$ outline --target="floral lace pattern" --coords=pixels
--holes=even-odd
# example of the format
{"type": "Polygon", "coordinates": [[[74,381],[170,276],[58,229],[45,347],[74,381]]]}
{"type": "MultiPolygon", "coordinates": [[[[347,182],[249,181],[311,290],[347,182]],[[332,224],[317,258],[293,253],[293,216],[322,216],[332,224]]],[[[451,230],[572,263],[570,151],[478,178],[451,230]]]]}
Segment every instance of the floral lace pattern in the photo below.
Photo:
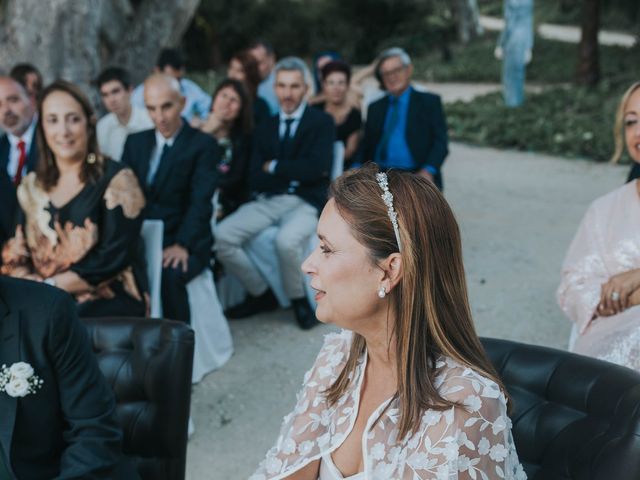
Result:
{"type": "MultiPolygon", "coordinates": [[[[518,459],[511,433],[511,422],[506,413],[506,400],[496,383],[445,356],[437,361],[436,386],[443,397],[463,405],[442,411],[428,410],[424,412],[418,429],[403,439],[398,438],[399,405],[397,399],[386,401],[376,409],[368,421],[363,446],[363,462],[365,466],[365,478],[373,480],[479,479],[527,479],[518,459]],[[382,417],[373,425],[383,411],[382,417]]],[[[285,417],[278,439],[250,480],[275,480],[285,478],[301,468],[338,448],[350,433],[357,418],[360,392],[366,366],[366,354],[361,358],[352,378],[351,386],[335,405],[329,406],[322,393],[337,377],[344,367],[351,342],[351,332],[345,331],[328,335],[312,369],[305,375],[303,387],[293,411],[285,417]]]]}

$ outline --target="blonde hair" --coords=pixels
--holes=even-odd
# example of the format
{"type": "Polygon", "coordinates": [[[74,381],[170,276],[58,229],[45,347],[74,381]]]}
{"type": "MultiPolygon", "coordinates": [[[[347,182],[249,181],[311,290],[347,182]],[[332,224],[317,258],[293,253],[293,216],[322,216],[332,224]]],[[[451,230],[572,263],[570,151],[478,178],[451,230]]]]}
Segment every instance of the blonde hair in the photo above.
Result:
{"type": "MultiPolygon", "coordinates": [[[[390,292],[390,309],[393,313],[394,322],[390,327],[395,339],[396,366],[398,383],[396,395],[400,403],[399,439],[416,429],[425,409],[445,409],[456,404],[442,397],[435,384],[436,371],[435,362],[439,355],[447,356],[496,382],[506,392],[476,333],[468,300],[459,228],[449,205],[433,183],[415,174],[391,170],[387,172],[389,189],[394,194],[394,208],[397,212],[402,248],[402,277],[399,284],[390,292]]],[[[349,225],[355,238],[368,249],[372,262],[376,264],[399,250],[393,228],[381,196],[382,191],[376,179],[377,167],[372,164],[345,173],[332,184],[330,193],[341,215],[349,225]]],[[[365,338],[354,333],[350,352],[345,367],[336,380],[325,392],[330,404],[335,404],[348,388],[359,358],[365,351],[365,338]]]]}
{"type": "Polygon", "coordinates": [[[632,84],[623,95],[618,105],[615,118],[614,133],[614,137],[615,147],[613,155],[610,160],[611,163],[616,164],[621,157],[624,150],[625,143],[623,135],[624,135],[624,125],[623,127],[625,109],[631,96],[640,86],[640,81],[632,84]]]}

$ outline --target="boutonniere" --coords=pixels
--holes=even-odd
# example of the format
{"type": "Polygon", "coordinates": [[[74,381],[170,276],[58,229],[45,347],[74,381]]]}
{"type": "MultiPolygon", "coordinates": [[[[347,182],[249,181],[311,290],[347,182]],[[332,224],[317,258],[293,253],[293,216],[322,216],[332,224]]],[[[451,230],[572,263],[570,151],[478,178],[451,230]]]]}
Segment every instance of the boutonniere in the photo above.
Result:
{"type": "Polygon", "coordinates": [[[12,397],[23,397],[29,394],[32,394],[42,387],[43,380],[34,374],[34,370],[31,365],[25,362],[17,362],[8,367],[4,363],[0,369],[0,392],[5,392],[12,397]]]}

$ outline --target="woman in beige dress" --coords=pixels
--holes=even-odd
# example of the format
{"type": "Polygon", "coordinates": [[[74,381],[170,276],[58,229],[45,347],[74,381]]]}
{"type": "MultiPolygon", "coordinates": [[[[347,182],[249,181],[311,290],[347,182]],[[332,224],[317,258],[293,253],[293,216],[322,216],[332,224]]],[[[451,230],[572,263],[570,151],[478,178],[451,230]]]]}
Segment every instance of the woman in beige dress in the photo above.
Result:
{"type": "MultiPolygon", "coordinates": [[[[569,249],[562,268],[562,279],[557,294],[559,305],[574,324],[570,345],[570,350],[640,370],[640,273],[640,184],[638,180],[634,180],[595,200],[586,213],[569,249]]],[[[617,144],[621,146],[623,133],[627,151],[634,162],[640,162],[640,82],[631,86],[624,95],[618,109],[616,125],[617,144]]]]}

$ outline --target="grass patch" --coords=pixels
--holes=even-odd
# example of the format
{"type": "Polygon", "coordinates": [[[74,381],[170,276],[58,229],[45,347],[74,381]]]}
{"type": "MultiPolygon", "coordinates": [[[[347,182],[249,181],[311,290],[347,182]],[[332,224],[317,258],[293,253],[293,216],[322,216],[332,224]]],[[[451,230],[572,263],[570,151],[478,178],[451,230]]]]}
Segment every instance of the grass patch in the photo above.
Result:
{"type": "Polygon", "coordinates": [[[454,140],[480,145],[542,153],[572,158],[584,158],[601,162],[608,161],[613,151],[612,131],[617,103],[628,84],[604,82],[600,87],[593,89],[563,86],[552,87],[539,94],[529,95],[525,104],[521,107],[513,109],[505,108],[501,93],[494,93],[479,97],[468,103],[460,102],[445,105],[450,136],[454,140]]]}
{"type": "MultiPolygon", "coordinates": [[[[501,62],[494,58],[493,54],[498,35],[491,31],[468,45],[453,45],[451,61],[443,61],[439,53],[433,52],[415,60],[416,77],[433,82],[476,82],[499,83],[501,78],[501,62]]],[[[565,83],[573,81],[577,67],[578,45],[536,37],[534,45],[533,59],[527,70],[527,81],[538,83],[565,83]]],[[[640,48],[636,47],[631,49],[609,46],[601,46],[600,54],[602,77],[614,80],[626,75],[626,71],[637,62],[640,52],[640,48]]]]}

